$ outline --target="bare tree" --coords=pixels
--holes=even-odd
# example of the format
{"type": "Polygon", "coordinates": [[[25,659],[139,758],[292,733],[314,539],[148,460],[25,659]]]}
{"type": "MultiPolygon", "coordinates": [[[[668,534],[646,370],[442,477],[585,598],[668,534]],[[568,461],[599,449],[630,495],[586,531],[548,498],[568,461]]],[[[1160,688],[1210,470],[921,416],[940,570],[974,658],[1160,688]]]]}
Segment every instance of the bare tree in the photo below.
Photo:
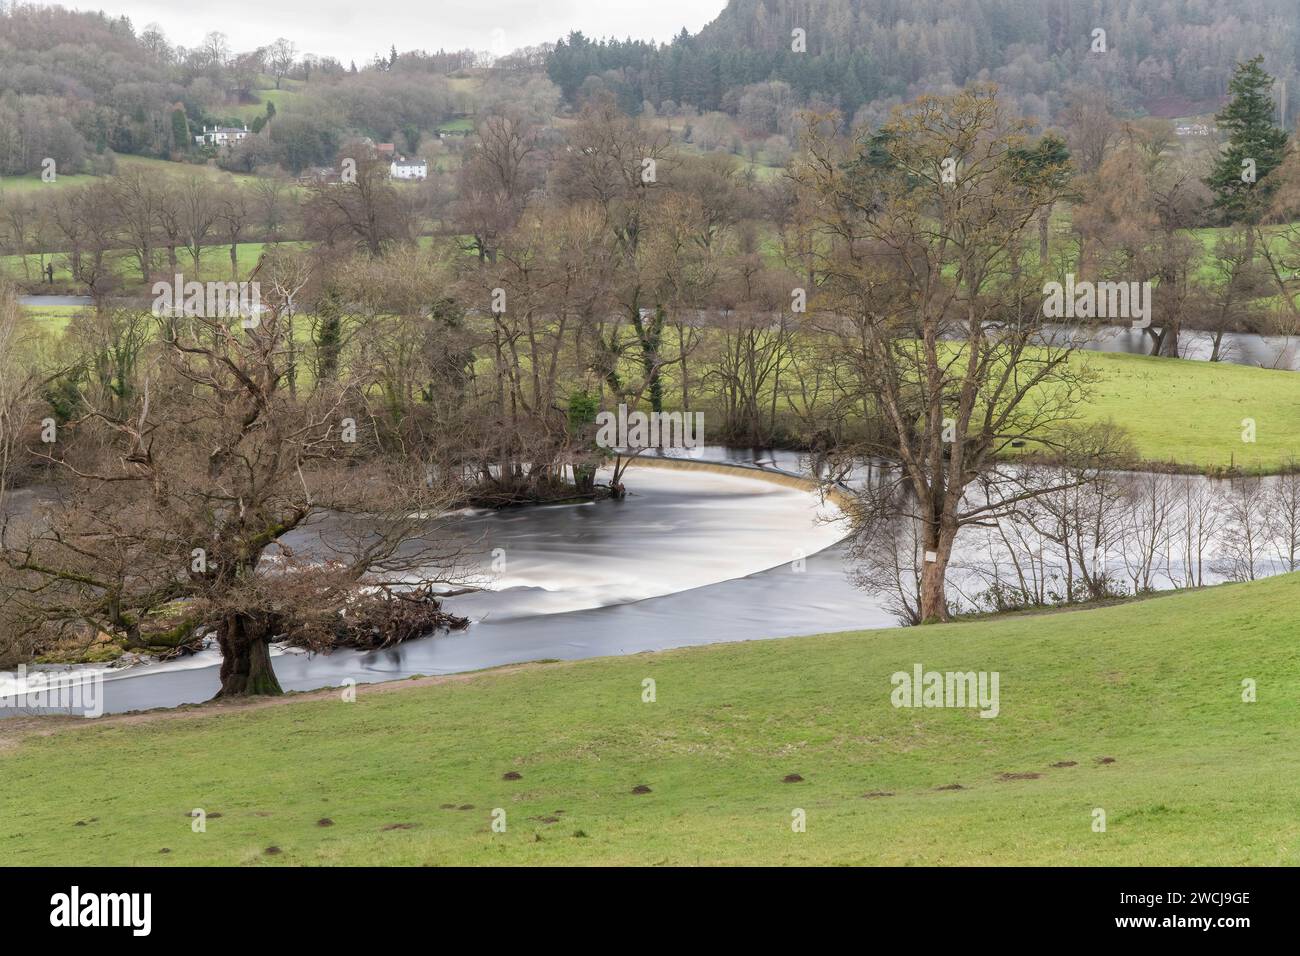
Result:
{"type": "Polygon", "coordinates": [[[110,187],[103,184],[92,184],[60,195],[53,207],[53,219],[66,244],[69,268],[74,280],[83,284],[96,301],[112,290],[119,278],[109,259],[118,242],[118,220],[110,187]]]}
{"type": "Polygon", "coordinates": [[[1170,476],[1157,473],[1129,476],[1126,481],[1125,547],[1120,552],[1135,594],[1148,593],[1156,588],[1158,573],[1169,573],[1170,546],[1174,530],[1173,525],[1174,496],[1170,476]]]}
{"type": "Polygon", "coordinates": [[[1064,112],[1063,119],[1071,151],[1077,158],[1077,166],[1081,173],[1090,174],[1099,170],[1111,146],[1119,136],[1120,125],[1113,114],[1109,96],[1103,90],[1087,89],[1077,89],[1071,92],[1068,104],[1064,112]]]}
{"type": "Polygon", "coordinates": [[[1222,519],[1220,496],[1211,484],[1198,476],[1184,476],[1181,480],[1181,490],[1178,496],[1183,521],[1182,526],[1180,554],[1184,568],[1183,585],[1189,587],[1204,587],[1207,554],[1219,531],[1222,519]]]}
{"type": "Polygon", "coordinates": [[[412,238],[412,218],[409,204],[389,180],[389,167],[385,162],[356,148],[348,151],[357,154],[349,157],[356,160],[355,179],[349,182],[313,184],[304,208],[308,234],[332,246],[340,238],[349,238],[373,257],[377,257],[394,244],[409,243],[412,238]]]}
{"type": "Polygon", "coordinates": [[[431,591],[402,584],[417,567],[424,581],[459,580],[458,547],[435,519],[453,500],[426,464],[407,454],[375,455],[379,425],[368,404],[365,381],[346,380],[293,402],[286,394],[290,335],[282,300],[273,298],[254,323],[187,316],[154,342],[143,384],[123,415],[92,407],[62,428],[60,443],[40,455],[61,476],[65,490],[45,525],[6,545],[0,555],[33,627],[48,635],[79,632],[106,635],[127,647],[185,646],[213,631],[223,654],[220,696],[279,693],[268,647],[274,638],[317,649],[344,644],[377,646],[461,623],[445,613],[431,591]]]}
{"type": "Polygon", "coordinates": [[[492,114],[480,120],[476,129],[476,140],[465,153],[459,173],[458,194],[452,206],[452,215],[458,225],[468,236],[469,246],[482,261],[494,261],[501,238],[519,221],[531,189],[539,180],[540,172],[537,165],[538,132],[526,119],[514,115],[492,114]]]}
{"type": "Polygon", "coordinates": [[[1285,472],[1269,483],[1266,493],[1266,508],[1273,545],[1283,568],[1290,573],[1300,568],[1300,465],[1293,457],[1285,463],[1285,472]]]}
{"type": "MultiPolygon", "coordinates": [[[[870,429],[863,441],[837,449],[841,460],[882,457],[899,464],[898,481],[909,488],[909,512],[923,527],[922,621],[948,619],[945,578],[956,536],[962,527],[996,520],[1019,502],[1054,490],[997,467],[997,459],[1016,443],[1055,447],[1054,432],[1075,416],[1088,378],[1070,358],[1070,347],[1038,344],[1043,324],[1042,289],[1010,262],[1029,221],[1064,188],[1058,144],[1030,143],[1016,122],[1007,121],[992,89],[976,87],[951,98],[920,98],[876,133],[846,144],[829,139],[815,119],[809,124],[804,155],[793,172],[820,221],[822,284],[817,293],[820,326],[833,344],[827,360],[842,370],[844,393],[837,415],[866,414],[870,429]],[[966,490],[978,479],[985,488],[979,500],[966,502],[966,490]]],[[[854,519],[866,526],[895,511],[899,497],[868,492],[856,498],[854,519]]]]}
{"type": "Polygon", "coordinates": [[[153,268],[153,255],[157,245],[159,212],[163,199],[162,187],[150,173],[138,167],[130,167],[121,171],[109,181],[109,192],[116,210],[121,237],[136,259],[142,280],[146,284],[150,282],[153,268]]]}
{"type": "Polygon", "coordinates": [[[24,279],[30,280],[30,271],[28,258],[30,238],[34,227],[35,211],[34,205],[21,196],[12,194],[0,196],[0,210],[3,214],[6,230],[6,247],[10,253],[19,257],[23,269],[24,279]]]}
{"type": "Polygon", "coordinates": [[[1215,569],[1233,581],[1254,581],[1259,575],[1268,551],[1267,485],[1259,478],[1233,479],[1232,486],[1222,502],[1223,529],[1215,569]]]}
{"type": "MultiPolygon", "coordinates": [[[[648,238],[654,227],[654,208],[673,172],[667,135],[621,113],[611,97],[598,97],[588,104],[572,129],[561,161],[553,173],[559,198],[593,204],[600,209],[621,268],[616,282],[618,299],[627,326],[632,330],[651,409],[662,410],[663,388],[662,371],[667,364],[662,353],[668,316],[666,297],[672,293],[672,286],[654,280],[662,277],[648,238]]],[[[604,346],[611,351],[622,351],[620,344],[608,340],[604,346]]]]}
{"type": "MultiPolygon", "coordinates": [[[[890,515],[864,526],[851,543],[848,556],[853,562],[852,579],[856,586],[881,597],[886,607],[902,625],[917,625],[923,623],[922,604],[922,582],[924,563],[924,529],[905,507],[899,514],[890,515]]],[[[886,495],[899,495],[902,487],[882,475],[869,477],[868,481],[884,478],[880,492],[886,495]]]]}
{"type": "Polygon", "coordinates": [[[1210,281],[1197,284],[1196,292],[1186,309],[1195,316],[1198,327],[1212,334],[1211,362],[1227,358],[1223,343],[1226,333],[1240,327],[1246,320],[1264,317],[1255,301],[1268,282],[1268,267],[1277,265],[1274,254],[1265,243],[1261,243],[1264,253],[1263,262],[1254,262],[1250,256],[1244,227],[1227,229],[1216,243],[1209,265],[1212,275],[1210,281]]]}
{"type": "Polygon", "coordinates": [[[281,88],[281,82],[293,69],[297,52],[294,42],[282,37],[276,39],[266,50],[266,63],[275,79],[277,90],[281,88]]]}
{"type": "Polygon", "coordinates": [[[178,214],[183,244],[192,261],[194,279],[202,274],[201,256],[208,236],[220,225],[224,225],[222,218],[224,207],[222,201],[209,181],[199,176],[191,176],[183,182],[177,194],[178,214]]]}
{"type": "MultiPolygon", "coordinates": [[[[1076,442],[1083,455],[1076,457],[1067,450],[1063,463],[1040,470],[1035,479],[1055,489],[1019,503],[1009,523],[1023,522],[1043,538],[1054,551],[1063,584],[1059,601],[1095,600],[1113,596],[1118,590],[1110,569],[1111,562],[1123,551],[1127,527],[1122,518],[1126,503],[1123,477],[1111,472],[1098,472],[1088,458],[1093,448],[1111,446],[1111,456],[1117,463],[1132,457],[1132,448],[1113,428],[1103,425],[1064,430],[1066,436],[1082,433],[1085,437],[1076,442]]],[[[1075,443],[1067,440],[1067,449],[1075,443]]]]}
{"type": "Polygon", "coordinates": [[[35,426],[36,392],[41,380],[30,365],[30,329],[23,315],[16,292],[11,284],[0,281],[0,528],[7,514],[6,495],[17,467],[25,459],[20,446],[35,426]]]}
{"type": "Polygon", "coordinates": [[[788,309],[788,274],[762,270],[756,259],[746,257],[721,291],[723,302],[713,330],[717,346],[713,362],[706,375],[707,384],[721,397],[724,417],[722,433],[727,439],[757,446],[770,444],[776,429],[776,407],[781,395],[780,374],[791,364],[796,328],[788,309]]]}
{"type": "Polygon", "coordinates": [[[238,248],[252,222],[253,211],[249,196],[246,190],[237,184],[232,183],[221,190],[216,200],[216,224],[228,245],[231,275],[231,281],[239,281],[238,259],[238,248]]]}
{"type": "Polygon", "coordinates": [[[259,224],[265,241],[273,245],[282,240],[284,231],[290,224],[295,206],[293,195],[284,179],[277,175],[260,175],[254,185],[255,199],[259,224]]]}

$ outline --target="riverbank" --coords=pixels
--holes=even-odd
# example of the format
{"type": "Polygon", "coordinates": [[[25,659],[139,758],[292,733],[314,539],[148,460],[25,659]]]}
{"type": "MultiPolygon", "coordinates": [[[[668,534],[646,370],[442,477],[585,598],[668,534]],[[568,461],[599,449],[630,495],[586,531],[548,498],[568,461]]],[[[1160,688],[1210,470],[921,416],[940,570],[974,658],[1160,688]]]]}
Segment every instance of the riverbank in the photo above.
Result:
{"type": "MultiPolygon", "coordinates": [[[[1130,467],[1137,470],[1222,476],[1276,474],[1287,470],[1300,452],[1300,375],[1290,369],[1258,367],[1271,361],[1293,362],[1300,344],[1280,337],[1271,342],[1230,339],[1223,362],[1126,354],[1126,350],[1146,351],[1147,343],[1141,330],[1101,326],[1088,332],[1092,337],[1071,359],[1094,370],[1098,378],[1087,401],[1079,407],[1083,422],[1113,422],[1123,427],[1133,441],[1136,457],[1130,467]]],[[[56,297],[49,305],[27,305],[28,310],[51,334],[60,334],[78,307],[56,297]]],[[[696,393],[690,410],[704,413],[709,441],[725,441],[725,413],[706,395],[696,393]]],[[[787,409],[772,423],[771,432],[785,437],[784,446],[798,449],[804,422],[787,409]]],[[[679,368],[669,363],[661,370],[664,395],[680,395],[679,368]]],[[[786,408],[785,400],[773,403],[769,385],[756,405],[786,408]]],[[[705,380],[704,369],[695,369],[694,382],[705,380]]],[[[1189,344],[1202,334],[1188,330],[1189,344]]],[[[1034,442],[1029,442],[1023,453],[1034,453],[1034,442]]],[[[798,395],[785,398],[798,405],[798,395]]],[[[1022,452],[1009,449],[1012,459],[1022,452]]]]}
{"type": "Polygon", "coordinates": [[[1289,647],[1300,574],[1096,610],[707,647],[614,659],[533,664],[475,674],[358,688],[355,704],[335,690],[276,701],[104,719],[0,725],[0,835],[14,863],[187,864],[589,864],[800,863],[1222,865],[1299,863],[1293,782],[1299,769],[1300,663],[1289,647]],[[1000,673],[998,717],[983,720],[973,708],[894,708],[890,675],[924,669],[1000,673]],[[206,833],[193,833],[189,813],[206,812],[206,833]],[[1258,703],[1242,702],[1245,679],[1257,683],[1258,703]],[[805,811],[806,833],[792,831],[795,810],[805,811]],[[505,812],[505,833],[491,828],[497,808],[505,812]],[[32,780],[41,780],[41,800],[30,800],[32,780]]]}
{"type": "MultiPolygon", "coordinates": [[[[645,457],[634,461],[625,477],[628,499],[486,511],[466,511],[450,516],[443,532],[465,541],[484,590],[448,598],[448,609],[475,622],[470,629],[391,647],[380,653],[341,649],[325,656],[275,652],[275,668],[285,689],[310,689],[352,679],[362,683],[412,675],[464,671],[544,657],[602,656],[741,637],[760,625],[773,637],[853,627],[869,612],[875,625],[892,620],[846,579],[836,544],[849,529],[836,522],[835,502],[821,500],[812,481],[779,472],[701,462],[659,463],[645,457]]],[[[216,694],[219,654],[212,647],[192,657],[110,671],[105,676],[106,708],[111,712],[206,700],[216,694]]],[[[304,554],[312,543],[300,534],[289,543],[304,554]]]]}
{"type": "Polygon", "coordinates": [[[1274,474],[1282,472],[1300,452],[1300,373],[1227,364],[1115,354],[1077,353],[1074,360],[1087,362],[1103,376],[1081,413],[1090,422],[1113,421],[1123,426],[1133,441],[1144,470],[1186,470],[1187,465],[1209,476],[1229,473],[1274,474]]]}
{"type": "MultiPolygon", "coordinates": [[[[1136,458],[1127,464],[1127,470],[1220,477],[1280,474],[1300,468],[1300,372],[1222,363],[1081,350],[1071,360],[1092,370],[1098,376],[1087,401],[1080,405],[1080,423],[1113,422],[1124,429],[1132,443],[1136,458]]],[[[1002,458],[1012,462],[1042,450],[1032,441],[1022,449],[1008,449],[1002,458]]],[[[798,451],[798,441],[788,445],[798,451]]]]}

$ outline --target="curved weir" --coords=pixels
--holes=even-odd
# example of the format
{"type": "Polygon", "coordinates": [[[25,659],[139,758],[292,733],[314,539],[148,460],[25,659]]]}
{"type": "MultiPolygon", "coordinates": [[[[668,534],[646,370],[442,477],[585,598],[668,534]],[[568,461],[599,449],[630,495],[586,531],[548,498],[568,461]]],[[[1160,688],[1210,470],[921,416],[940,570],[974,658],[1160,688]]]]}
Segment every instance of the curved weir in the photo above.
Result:
{"type": "MultiPolygon", "coordinates": [[[[423,638],[378,651],[341,650],[314,655],[295,650],[274,650],[273,666],[284,690],[299,690],[455,673],[529,661],[614,656],[696,645],[895,626],[888,599],[855,588],[846,563],[848,530],[837,491],[822,499],[803,455],[793,452],[709,447],[637,459],[627,473],[628,498],[488,511],[467,510],[448,517],[448,532],[468,540],[467,559],[479,568],[484,590],[447,597],[448,609],[473,621],[467,630],[423,638]]],[[[190,657],[105,671],[101,697],[104,713],[208,701],[218,690],[219,653],[212,647],[190,657]]],[[[970,528],[954,553],[949,585],[971,605],[1004,560],[996,529],[970,528]]],[[[1186,557],[1171,545],[1167,559],[1149,571],[1147,587],[1164,590],[1188,579],[1186,557]]],[[[1138,478],[1191,483],[1160,492],[1171,501],[1232,484],[1194,476],[1133,475],[1138,478]]],[[[1106,553],[1105,570],[1122,582],[1130,572],[1128,555],[1106,553]]],[[[11,674],[0,674],[0,702],[24,688],[11,674]]],[[[1286,563],[1275,557],[1260,562],[1259,576],[1287,571],[1286,563]]],[[[1037,565],[1029,569],[1052,578],[1047,587],[1059,591],[1059,568],[1037,565]]],[[[1205,584],[1224,580],[1224,574],[1206,568],[1205,584]]],[[[294,545],[308,550],[317,527],[294,545]]],[[[44,669],[95,674],[95,667],[44,669]]],[[[0,717],[21,712],[12,706],[0,708],[0,717]]],[[[1139,516],[1139,532],[1155,532],[1139,516]]]]}
{"type": "MultiPolygon", "coordinates": [[[[627,472],[628,499],[460,515],[491,589],[447,599],[450,610],[473,619],[468,630],[419,639],[380,651],[343,650],[313,655],[291,650],[274,654],[274,668],[285,691],[467,671],[541,659],[570,659],[627,654],[693,645],[892,625],[894,618],[869,596],[853,587],[844,572],[842,539],[847,529],[833,500],[821,501],[814,482],[797,474],[798,455],[769,456],[768,468],[741,461],[636,460],[627,472]],[[504,559],[504,569],[491,571],[493,559],[504,559]]],[[[213,697],[218,687],[219,653],[210,649],[184,659],[106,671],[102,698],[107,713],[201,702],[213,697]]]]}

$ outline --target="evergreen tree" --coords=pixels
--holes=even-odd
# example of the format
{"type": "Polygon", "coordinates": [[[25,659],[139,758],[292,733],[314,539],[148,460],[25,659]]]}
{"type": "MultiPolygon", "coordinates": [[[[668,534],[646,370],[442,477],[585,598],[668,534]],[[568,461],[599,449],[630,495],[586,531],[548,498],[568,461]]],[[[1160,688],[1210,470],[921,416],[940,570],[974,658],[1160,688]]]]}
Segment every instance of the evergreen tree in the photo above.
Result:
{"type": "Polygon", "coordinates": [[[1228,144],[1205,182],[1215,195],[1213,206],[1228,223],[1256,223],[1277,184],[1267,177],[1283,160],[1288,140],[1287,133],[1273,124],[1274,106],[1271,94],[1273,79],[1262,67],[1263,55],[1238,65],[1229,86],[1232,99],[1216,117],[1217,124],[1229,134],[1228,144]]]}
{"type": "Polygon", "coordinates": [[[187,117],[183,107],[178,105],[172,112],[171,120],[172,124],[172,133],[175,150],[186,150],[193,144],[187,117]]]}

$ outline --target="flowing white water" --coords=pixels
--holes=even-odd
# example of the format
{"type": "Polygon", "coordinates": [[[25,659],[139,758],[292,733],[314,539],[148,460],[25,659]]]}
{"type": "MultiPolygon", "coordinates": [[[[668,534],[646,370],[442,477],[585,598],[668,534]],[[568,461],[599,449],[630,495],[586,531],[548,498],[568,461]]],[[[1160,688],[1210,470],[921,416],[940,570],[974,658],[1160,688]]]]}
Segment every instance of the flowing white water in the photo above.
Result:
{"type": "MultiPolygon", "coordinates": [[[[444,673],[541,658],[599,656],[722,640],[788,635],[818,619],[817,609],[804,606],[792,592],[816,579],[824,587],[829,578],[840,595],[829,606],[846,607],[845,597],[871,614],[848,621],[833,612],[818,629],[890,623],[889,618],[843,580],[837,556],[822,559],[810,577],[807,558],[834,546],[847,531],[837,507],[812,492],[745,475],[632,466],[624,478],[629,494],[625,500],[465,513],[453,517],[452,527],[469,541],[485,590],[449,599],[449,609],[476,622],[469,631],[429,638],[376,654],[344,651],[318,656],[275,648],[276,670],[287,690],[326,686],[350,678],[363,683],[419,673],[444,673]],[[688,592],[710,592],[710,598],[693,597],[678,608],[671,603],[688,592]],[[745,588],[754,575],[784,580],[745,588]],[[730,585],[729,596],[712,591],[730,585]]],[[[211,647],[190,657],[105,672],[107,710],[116,711],[204,700],[216,693],[219,653],[211,647]]],[[[23,691],[12,679],[0,696],[23,691]]]]}
{"type": "MultiPolygon", "coordinates": [[[[630,497],[622,501],[461,513],[451,523],[468,541],[487,589],[447,599],[449,608],[475,622],[465,631],[435,636],[372,652],[341,650],[324,656],[274,649],[275,671],[286,691],[465,671],[533,660],[608,656],[702,644],[893,626],[896,622],[883,597],[858,590],[851,584],[842,537],[848,530],[835,507],[813,493],[748,475],[633,467],[625,478],[630,497]]],[[[190,657],[107,672],[102,695],[106,713],[209,700],[218,689],[219,654],[212,648],[190,657]]],[[[1008,557],[1002,537],[993,528],[964,531],[949,574],[954,594],[976,602],[996,568],[1006,581],[1008,557]]],[[[1233,487],[1201,477],[1150,477],[1171,483],[1164,547],[1170,557],[1149,568],[1150,588],[1168,588],[1188,578],[1176,529],[1185,494],[1233,487]]],[[[797,453],[705,447],[678,456],[795,472],[806,472],[807,462],[797,453]]],[[[1141,555],[1132,550],[1157,533],[1136,503],[1132,513],[1120,511],[1106,519],[1132,522],[1139,535],[1127,546],[1104,555],[1105,568],[1122,584],[1134,574],[1141,555]]],[[[1049,545],[1024,539],[1048,594],[1062,590],[1059,560],[1049,545]]],[[[1206,583],[1224,579],[1211,565],[1223,536],[1222,524],[1206,539],[1206,583]]],[[[1285,570],[1273,556],[1261,555],[1260,576],[1285,570]]],[[[23,690],[11,680],[0,692],[23,690]]]]}

